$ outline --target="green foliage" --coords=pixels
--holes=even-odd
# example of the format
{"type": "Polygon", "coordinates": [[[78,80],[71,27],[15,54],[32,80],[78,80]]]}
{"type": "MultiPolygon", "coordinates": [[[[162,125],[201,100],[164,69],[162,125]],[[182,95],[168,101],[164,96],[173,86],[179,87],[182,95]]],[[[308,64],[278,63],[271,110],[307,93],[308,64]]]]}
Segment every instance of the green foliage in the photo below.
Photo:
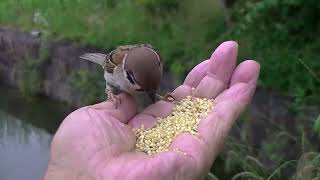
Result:
{"type": "MultiPolygon", "coordinates": [[[[249,28],[255,28],[255,32],[267,32],[269,37],[273,37],[278,43],[288,44],[288,41],[305,42],[310,41],[314,41],[314,38],[319,31],[319,18],[320,16],[318,12],[320,8],[320,2],[316,0],[263,0],[259,1],[247,0],[244,7],[240,8],[239,9],[237,14],[245,15],[243,19],[238,21],[243,21],[242,28],[244,29],[249,28]]],[[[304,46],[301,44],[291,44],[294,46],[304,46]]]]}
{"type": "Polygon", "coordinates": [[[236,30],[232,30],[233,36],[244,40],[239,42],[246,44],[247,53],[243,53],[242,56],[253,56],[262,63],[262,85],[293,95],[298,91],[305,91],[306,94],[319,94],[319,88],[315,87],[320,85],[319,74],[316,70],[320,68],[320,62],[315,60],[319,55],[320,47],[318,33],[320,32],[319,19],[320,2],[315,0],[268,0],[256,1],[248,0],[245,5],[239,3],[235,8],[234,17],[245,17],[241,19],[238,19],[239,23],[236,30]]]}
{"type": "MultiPolygon", "coordinates": [[[[225,166],[225,173],[219,176],[214,176],[223,179],[255,179],[259,180],[274,179],[288,179],[290,178],[295,180],[310,179],[308,178],[300,178],[303,177],[315,177],[319,176],[320,171],[319,167],[320,167],[319,161],[320,153],[310,153],[310,152],[302,154],[299,160],[290,160],[280,159],[276,161],[280,162],[275,166],[270,167],[266,161],[266,160],[261,161],[260,159],[263,159],[263,156],[257,156],[256,153],[257,151],[261,153],[271,153],[268,155],[274,155],[271,151],[264,149],[259,150],[255,149],[253,152],[250,145],[245,145],[233,142],[233,140],[229,140],[225,151],[221,156],[223,157],[225,166]],[[313,154],[310,158],[308,154],[313,154]]],[[[282,153],[289,150],[283,150],[282,153]]]]}
{"type": "Polygon", "coordinates": [[[218,180],[218,179],[214,174],[210,173],[207,175],[207,176],[206,180],[218,180]]]}
{"type": "Polygon", "coordinates": [[[45,47],[40,47],[39,53],[39,57],[31,57],[27,54],[24,59],[19,61],[18,62],[15,66],[16,70],[16,74],[18,81],[18,87],[24,96],[29,98],[33,97],[42,93],[43,83],[43,71],[44,65],[45,65],[50,62],[49,53],[48,49],[45,47]]]}
{"type": "MultiPolygon", "coordinates": [[[[230,39],[238,41],[239,45],[239,60],[256,59],[261,65],[261,73],[259,84],[262,88],[270,89],[293,98],[290,109],[298,119],[304,116],[303,108],[318,107],[320,103],[320,63],[319,59],[320,45],[320,13],[320,0],[238,0],[230,10],[232,26],[226,27],[223,14],[217,0],[187,0],[183,1],[173,0],[90,0],[60,0],[54,1],[32,0],[2,0],[0,4],[0,24],[22,27],[26,29],[36,28],[47,32],[50,38],[67,39],[106,49],[110,49],[122,44],[145,43],[151,43],[159,49],[166,64],[177,76],[182,76],[191,68],[200,61],[209,57],[212,51],[220,42],[230,39]],[[37,22],[33,21],[35,14],[40,18],[37,22]]],[[[224,152],[218,159],[213,170],[219,170],[216,175],[210,174],[206,179],[289,179],[300,179],[319,176],[319,153],[305,153],[319,149],[313,138],[314,134],[320,135],[320,117],[315,119],[302,120],[290,129],[277,123],[273,128],[266,127],[268,132],[260,147],[255,147],[250,144],[248,137],[253,135],[248,134],[250,122],[243,118],[239,125],[241,129],[238,139],[229,139],[224,152]],[[296,150],[295,159],[301,156],[298,162],[288,158],[286,152],[296,150]]],[[[92,103],[105,99],[104,88],[104,81],[98,72],[93,74],[87,71],[79,71],[70,77],[76,92],[80,92],[83,103],[92,103]]],[[[30,70],[18,71],[26,80],[21,81],[26,92],[38,92],[41,87],[38,64],[28,60],[28,64],[22,64],[20,69],[27,66],[30,70]]]]}
{"type": "Polygon", "coordinates": [[[18,85],[20,89],[24,96],[29,97],[31,97],[37,95],[41,93],[42,87],[42,82],[40,69],[40,65],[39,61],[35,60],[27,59],[23,61],[19,61],[16,68],[17,68],[18,85]]]}
{"type": "Polygon", "coordinates": [[[163,0],[159,1],[149,0],[134,0],[136,1],[124,0],[119,1],[109,0],[101,1],[95,0],[91,1],[63,0],[58,1],[24,0],[15,1],[7,0],[2,1],[0,7],[0,24],[17,25],[28,29],[37,28],[46,31],[51,37],[69,39],[102,48],[109,49],[122,44],[143,43],[147,42],[156,46],[160,51],[167,66],[169,66],[177,75],[185,72],[202,59],[208,57],[213,45],[214,40],[224,29],[223,15],[217,1],[207,0],[201,0],[196,2],[192,0],[180,1],[176,1],[163,0]],[[24,16],[12,16],[17,12],[24,16]],[[35,22],[35,15],[39,20],[35,22]]]}
{"type": "Polygon", "coordinates": [[[284,131],[276,133],[273,134],[263,142],[262,147],[265,152],[265,156],[268,160],[272,162],[272,164],[279,165],[286,160],[285,154],[283,154],[283,150],[284,152],[289,145],[290,147],[290,138],[284,134],[284,131]],[[274,139],[277,139],[277,141],[274,141],[274,139]]]}
{"type": "Polygon", "coordinates": [[[178,0],[135,0],[136,3],[144,8],[146,11],[147,12],[154,16],[156,15],[167,16],[169,12],[173,12],[178,10],[181,3],[180,4],[178,0]]]}
{"type": "Polygon", "coordinates": [[[73,74],[72,73],[70,80],[76,93],[80,94],[82,103],[87,104],[95,103],[101,101],[105,100],[106,96],[104,90],[105,82],[102,76],[103,72],[99,72],[93,73],[85,70],[81,70],[77,72],[73,74]]]}
{"type": "Polygon", "coordinates": [[[312,137],[312,129],[317,130],[314,119],[301,119],[299,117],[304,115],[301,113],[296,119],[301,122],[294,122],[293,118],[292,120],[293,125],[290,127],[285,124],[278,123],[266,118],[267,123],[265,123],[264,130],[264,138],[260,137],[260,133],[253,134],[255,126],[251,124],[251,123],[245,113],[240,119],[234,127],[234,131],[239,133],[229,138],[226,143],[224,150],[215,163],[213,167],[214,175],[220,179],[272,179],[272,180],[283,179],[302,180],[304,175],[301,174],[306,173],[305,177],[316,177],[320,170],[319,161],[319,152],[312,153],[311,157],[309,156],[310,152],[316,151],[319,147],[316,139],[312,137]],[[252,139],[261,138],[258,145],[252,145],[252,139]],[[299,174],[301,178],[297,178],[297,174],[299,174]]]}
{"type": "MultiPolygon", "coordinates": [[[[47,32],[50,37],[68,39],[102,48],[109,49],[121,44],[144,43],[150,43],[158,47],[167,66],[178,76],[182,76],[197,63],[204,59],[209,57],[212,50],[218,43],[228,39],[238,40],[240,47],[240,59],[257,59],[261,64],[261,77],[259,83],[263,87],[272,89],[297,98],[295,102],[299,105],[309,99],[315,99],[320,92],[320,76],[318,70],[320,66],[320,61],[315,61],[319,56],[320,49],[319,32],[319,15],[320,1],[314,0],[252,0],[238,1],[230,11],[233,26],[226,28],[222,11],[218,0],[182,1],[172,0],[123,0],[119,1],[111,0],[98,1],[74,0],[45,1],[39,0],[21,0],[17,1],[3,0],[0,5],[0,24],[9,25],[14,25],[29,29],[36,28],[47,32]]],[[[293,109],[297,110],[295,103],[293,109]]]]}
{"type": "Polygon", "coordinates": [[[39,57],[35,58],[32,58],[29,56],[27,54],[25,59],[20,61],[16,64],[16,68],[18,81],[18,87],[25,97],[32,97],[37,95],[41,93],[43,88],[42,69],[47,62],[48,64],[50,60],[49,55],[49,50],[45,47],[41,47],[39,53],[39,57]]]}
{"type": "Polygon", "coordinates": [[[314,131],[318,134],[319,137],[320,135],[320,114],[319,114],[314,123],[313,127],[314,131]]]}
{"type": "Polygon", "coordinates": [[[310,152],[302,155],[298,161],[297,167],[296,170],[296,174],[295,174],[293,179],[297,180],[312,179],[316,179],[320,177],[320,154],[317,152],[310,152]]]}

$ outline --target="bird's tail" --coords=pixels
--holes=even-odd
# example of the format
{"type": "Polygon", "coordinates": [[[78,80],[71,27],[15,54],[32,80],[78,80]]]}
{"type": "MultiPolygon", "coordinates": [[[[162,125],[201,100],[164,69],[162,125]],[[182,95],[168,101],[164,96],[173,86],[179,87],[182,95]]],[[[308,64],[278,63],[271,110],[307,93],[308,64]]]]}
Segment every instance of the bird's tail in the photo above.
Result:
{"type": "Polygon", "coordinates": [[[106,54],[98,53],[86,53],[80,56],[79,57],[79,58],[93,62],[98,64],[102,66],[103,66],[104,63],[106,59],[107,54],[106,56],[106,54]]]}

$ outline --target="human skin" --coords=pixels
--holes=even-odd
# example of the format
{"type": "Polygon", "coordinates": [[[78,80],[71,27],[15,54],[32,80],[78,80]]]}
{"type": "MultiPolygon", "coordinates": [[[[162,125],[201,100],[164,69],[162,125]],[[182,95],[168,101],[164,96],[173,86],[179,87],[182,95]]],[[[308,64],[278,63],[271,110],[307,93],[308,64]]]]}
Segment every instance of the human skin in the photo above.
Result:
{"type": "Polygon", "coordinates": [[[196,88],[192,96],[206,98],[214,98],[215,106],[208,116],[202,120],[198,126],[198,136],[183,133],[175,138],[168,151],[151,156],[144,153],[135,151],[135,136],[131,128],[145,127],[152,127],[156,121],[156,117],[162,117],[168,115],[174,107],[172,103],[165,101],[159,101],[151,105],[138,114],[136,105],[132,97],[126,94],[119,94],[121,104],[117,107],[110,101],[84,107],[73,112],[65,118],[54,137],[51,146],[51,155],[45,180],[60,180],[64,179],[73,180],[171,180],[197,180],[204,179],[215,159],[221,150],[232,125],[251,100],[255,90],[260,68],[259,64],[251,60],[245,61],[236,66],[238,46],[235,41],[228,41],[223,43],[214,51],[209,60],[204,61],[197,65],[187,76],[183,84],[172,93],[173,97],[178,100],[190,95],[192,87],[196,88]],[[181,152],[173,150],[178,148],[181,152]]]}

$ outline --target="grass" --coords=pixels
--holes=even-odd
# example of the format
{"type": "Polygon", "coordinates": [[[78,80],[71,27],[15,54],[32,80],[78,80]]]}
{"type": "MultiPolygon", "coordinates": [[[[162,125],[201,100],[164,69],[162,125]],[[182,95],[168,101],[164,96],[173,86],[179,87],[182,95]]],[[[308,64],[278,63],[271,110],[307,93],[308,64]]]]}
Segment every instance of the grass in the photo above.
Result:
{"type": "Polygon", "coordinates": [[[105,88],[105,86],[103,76],[100,75],[104,72],[101,71],[94,73],[85,70],[81,70],[77,72],[73,74],[72,74],[70,79],[72,83],[73,91],[74,91],[81,96],[81,100],[83,104],[89,104],[103,101],[106,97],[106,95],[104,91],[100,91],[105,88]]]}
{"type": "Polygon", "coordinates": [[[252,126],[247,117],[243,116],[236,124],[234,128],[235,130],[240,132],[240,134],[229,138],[223,151],[216,161],[213,167],[213,171],[216,176],[222,179],[275,179],[289,179],[294,180],[319,178],[320,168],[319,160],[320,156],[318,141],[316,130],[313,130],[314,119],[298,118],[292,119],[292,128],[280,123],[274,125],[270,122],[266,122],[266,124],[263,128],[266,133],[264,138],[261,139],[260,145],[252,144],[251,137],[259,134],[251,134],[252,126]],[[303,121],[303,123],[295,121],[303,121]]]}
{"type": "Polygon", "coordinates": [[[25,61],[21,61],[17,64],[17,68],[18,84],[19,88],[24,96],[26,97],[30,97],[38,95],[41,91],[42,85],[42,81],[39,68],[38,63],[32,60],[28,60],[28,59],[25,61]]]}
{"type": "MultiPolygon", "coordinates": [[[[161,13],[156,10],[151,10],[159,3],[152,1],[145,1],[141,0],[131,1],[127,0],[117,1],[113,1],[107,0],[103,2],[97,0],[91,1],[62,0],[56,1],[26,0],[15,0],[17,1],[3,0],[0,5],[0,24],[14,26],[27,30],[34,29],[38,29],[47,32],[48,36],[58,39],[67,39],[94,46],[106,49],[110,49],[121,44],[127,44],[147,42],[152,44],[159,48],[167,65],[178,74],[190,68],[201,59],[206,58],[208,54],[213,46],[214,37],[218,36],[225,28],[222,15],[219,6],[215,1],[207,0],[203,0],[199,3],[189,0],[179,4],[177,8],[166,10],[166,13],[161,13]],[[180,66],[180,62],[185,62],[185,66],[180,66]]],[[[167,9],[167,3],[160,3],[163,7],[167,9]]]]}
{"type": "Polygon", "coordinates": [[[50,61],[48,49],[44,47],[41,47],[40,50],[39,57],[31,57],[31,56],[27,54],[24,60],[19,61],[16,65],[16,73],[18,81],[18,86],[20,90],[25,97],[33,97],[38,95],[42,92],[43,84],[43,78],[42,80],[43,74],[43,65],[44,65],[50,61]]]}
{"type": "MultiPolygon", "coordinates": [[[[300,179],[319,176],[319,147],[315,142],[319,142],[320,132],[320,118],[315,118],[308,116],[309,110],[320,105],[320,64],[319,13],[320,2],[316,0],[252,0],[236,1],[230,10],[232,26],[226,26],[222,10],[217,1],[211,0],[187,1],[169,0],[103,0],[58,0],[54,1],[32,0],[2,0],[0,4],[0,25],[17,27],[24,30],[37,29],[43,31],[49,39],[59,39],[70,40],[85,45],[89,45],[109,50],[120,44],[151,43],[159,49],[167,67],[179,77],[184,77],[185,73],[196,64],[204,59],[208,58],[214,47],[226,40],[232,39],[239,42],[239,62],[245,59],[256,59],[261,65],[261,74],[259,82],[259,86],[293,98],[289,111],[294,115],[292,128],[266,118],[271,127],[265,127],[268,133],[262,141],[261,146],[257,147],[250,143],[248,131],[251,122],[245,117],[236,125],[241,128],[240,138],[228,140],[225,151],[220,155],[215,164],[213,173],[209,174],[208,179],[300,179]],[[284,152],[290,150],[295,151],[291,159],[284,152]]],[[[95,83],[99,79],[98,75],[83,71],[72,75],[75,90],[79,92],[87,104],[103,97],[96,89],[101,89],[103,85],[95,83]]],[[[22,77],[21,86],[25,91],[35,95],[41,87],[40,68],[38,60],[29,64],[22,64],[21,67],[29,67],[20,71],[22,77]]]]}
{"type": "MultiPolygon", "coordinates": [[[[291,33],[296,27],[293,22],[300,23],[293,20],[301,17],[292,17],[292,23],[289,15],[282,15],[284,19],[267,16],[260,12],[268,13],[274,9],[283,12],[290,12],[291,4],[283,4],[283,8],[279,8],[266,0],[257,3],[251,0],[246,0],[246,4],[240,2],[231,10],[231,15],[236,23],[231,27],[226,27],[221,8],[217,1],[209,0],[192,1],[188,0],[182,3],[178,1],[128,0],[117,1],[111,0],[100,1],[96,0],[91,1],[63,0],[52,1],[30,0],[3,0],[0,5],[0,25],[16,26],[25,30],[40,29],[51,38],[72,40],[84,44],[102,48],[109,50],[120,44],[128,44],[148,42],[159,48],[166,65],[178,76],[183,77],[186,72],[201,60],[208,58],[213,48],[223,41],[230,39],[238,40],[240,47],[240,59],[256,59],[262,66],[259,85],[263,87],[277,91],[281,93],[302,99],[315,99],[314,96],[319,97],[320,90],[319,72],[320,62],[315,60],[319,56],[320,44],[316,33],[320,29],[309,25],[306,31],[291,33]],[[285,18],[291,22],[286,25],[285,18]],[[273,20],[275,23],[268,22],[273,20]],[[248,12],[250,8],[254,9],[248,12]]],[[[310,19],[309,14],[304,15],[310,19]]],[[[279,4],[279,0],[274,0],[279,4]]]]}

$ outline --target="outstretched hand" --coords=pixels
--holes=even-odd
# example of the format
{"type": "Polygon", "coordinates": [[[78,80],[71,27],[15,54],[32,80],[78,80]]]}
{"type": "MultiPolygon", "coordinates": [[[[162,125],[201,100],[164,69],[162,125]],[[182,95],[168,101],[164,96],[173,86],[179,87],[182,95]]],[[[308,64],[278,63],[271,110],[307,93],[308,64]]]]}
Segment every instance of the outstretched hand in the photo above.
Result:
{"type": "Polygon", "coordinates": [[[116,109],[114,104],[109,101],[81,108],[73,112],[64,120],[53,139],[51,149],[51,156],[45,180],[59,180],[63,179],[74,180],[86,180],[93,179],[110,180],[114,179],[147,180],[194,180],[203,179],[208,172],[214,160],[222,148],[232,125],[250,101],[255,90],[259,72],[259,64],[251,60],[244,61],[236,67],[236,63],[238,46],[236,42],[229,41],[221,44],[214,52],[209,60],[204,61],[195,67],[188,75],[182,85],[176,88],[172,95],[177,100],[182,99],[191,94],[191,88],[196,88],[192,96],[207,98],[214,98],[215,106],[206,118],[202,120],[198,126],[198,137],[186,133],[179,135],[170,146],[170,150],[156,155],[150,156],[144,153],[135,151],[135,137],[132,128],[139,128],[142,124],[146,127],[152,127],[156,121],[156,117],[162,117],[168,115],[174,107],[172,103],[165,101],[159,101],[143,110],[141,114],[137,114],[137,107],[132,97],[123,93],[117,97],[121,98],[121,103],[116,109]],[[178,149],[186,154],[177,152],[172,149],[178,149]]]}

